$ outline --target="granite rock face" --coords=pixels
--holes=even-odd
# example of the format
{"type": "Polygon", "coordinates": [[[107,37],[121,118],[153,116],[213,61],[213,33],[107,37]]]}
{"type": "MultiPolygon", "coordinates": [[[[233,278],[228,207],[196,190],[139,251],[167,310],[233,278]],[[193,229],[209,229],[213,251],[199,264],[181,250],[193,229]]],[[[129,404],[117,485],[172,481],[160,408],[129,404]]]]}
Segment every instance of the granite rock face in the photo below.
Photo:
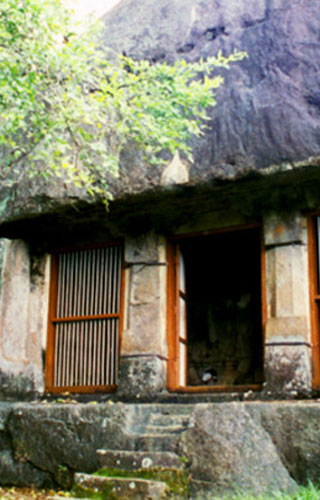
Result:
{"type": "Polygon", "coordinates": [[[225,493],[233,489],[251,491],[257,494],[280,490],[287,491],[294,490],[295,484],[281,461],[276,447],[263,427],[251,417],[245,405],[229,403],[216,405],[198,405],[193,414],[193,426],[188,429],[182,439],[182,453],[190,460],[190,473],[198,480],[211,483],[210,490],[216,493],[225,493]]]}
{"type": "MultiPolygon", "coordinates": [[[[101,446],[110,447],[117,450],[128,447],[128,437],[125,433],[126,429],[126,421],[131,413],[129,408],[104,406],[96,407],[89,405],[66,405],[40,406],[16,404],[8,416],[6,426],[10,438],[15,466],[17,469],[16,473],[21,485],[24,477],[19,477],[31,465],[35,469],[36,479],[41,472],[51,477],[51,482],[55,482],[63,487],[70,487],[70,482],[74,471],[94,472],[99,466],[96,450],[101,446]]],[[[0,476],[2,481],[3,462],[7,455],[2,456],[0,451],[0,476]]],[[[25,484],[32,483],[31,474],[25,478],[25,484]]]]}
{"type": "Polygon", "coordinates": [[[319,421],[320,404],[314,401],[282,402],[245,402],[186,404],[77,404],[20,404],[0,403],[0,484],[51,486],[55,484],[65,487],[70,483],[75,472],[92,472],[99,468],[99,455],[95,452],[100,448],[132,456],[131,451],[159,452],[164,445],[171,451],[178,451],[191,475],[195,490],[205,488],[215,494],[232,492],[234,488],[257,494],[273,490],[294,491],[297,483],[306,484],[308,480],[317,481],[320,473],[319,451],[320,447],[319,421]],[[169,434],[165,422],[176,421],[178,415],[184,430],[169,434]],[[152,423],[157,422],[155,434],[150,434],[152,423]]]}
{"type": "Polygon", "coordinates": [[[305,483],[309,479],[315,482],[319,476],[320,472],[320,456],[319,439],[320,423],[318,419],[319,402],[301,402],[292,403],[288,402],[276,402],[268,404],[259,404],[247,405],[247,409],[254,420],[258,422],[268,434],[277,449],[279,457],[291,476],[299,483],[305,483]]]}
{"type": "Polygon", "coordinates": [[[228,178],[251,168],[261,168],[274,164],[304,159],[320,153],[320,77],[319,36],[320,22],[317,0],[288,2],[284,0],[261,0],[249,3],[244,0],[233,0],[226,2],[214,0],[145,0],[138,3],[134,0],[122,0],[105,18],[104,43],[119,53],[123,52],[134,58],[145,58],[154,62],[161,61],[171,62],[179,58],[191,61],[215,55],[221,50],[226,55],[236,49],[247,51],[249,58],[231,66],[230,71],[222,71],[226,83],[218,92],[218,104],[210,113],[209,129],[201,140],[195,143],[195,160],[190,172],[191,178],[202,179],[211,176],[228,178]]]}

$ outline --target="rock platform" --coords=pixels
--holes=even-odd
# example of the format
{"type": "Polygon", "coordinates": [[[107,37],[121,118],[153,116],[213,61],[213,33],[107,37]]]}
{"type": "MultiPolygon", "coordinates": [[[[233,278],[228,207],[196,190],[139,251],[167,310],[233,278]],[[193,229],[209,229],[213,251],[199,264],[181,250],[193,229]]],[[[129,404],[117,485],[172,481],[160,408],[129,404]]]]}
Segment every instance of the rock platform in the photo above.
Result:
{"type": "Polygon", "coordinates": [[[260,493],[272,490],[293,491],[298,483],[306,483],[308,479],[317,480],[320,473],[320,404],[317,400],[303,401],[198,403],[192,404],[155,404],[105,403],[98,404],[26,403],[0,403],[0,484],[5,485],[25,485],[70,487],[76,472],[91,474],[101,467],[128,469],[158,467],[176,468],[183,463],[191,478],[193,487],[198,490],[204,488],[215,493],[230,491],[235,487],[260,493]]]}

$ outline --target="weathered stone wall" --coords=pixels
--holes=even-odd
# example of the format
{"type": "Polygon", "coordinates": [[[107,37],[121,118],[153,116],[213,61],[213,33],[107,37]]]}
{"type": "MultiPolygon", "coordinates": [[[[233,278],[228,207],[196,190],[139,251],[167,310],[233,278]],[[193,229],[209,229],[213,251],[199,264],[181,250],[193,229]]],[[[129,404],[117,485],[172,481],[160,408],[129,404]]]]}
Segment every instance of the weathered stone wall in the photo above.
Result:
{"type": "Polygon", "coordinates": [[[48,257],[41,257],[31,256],[27,245],[22,240],[2,240],[2,244],[5,248],[2,258],[2,283],[0,309],[0,392],[3,394],[22,397],[29,393],[43,392],[43,356],[46,344],[49,269],[48,268],[48,257]]]}
{"type": "Polygon", "coordinates": [[[302,393],[307,393],[311,391],[312,376],[311,371],[311,342],[310,319],[308,265],[308,248],[306,218],[299,214],[293,214],[289,216],[281,217],[276,215],[265,218],[264,225],[266,257],[266,291],[267,313],[265,335],[265,370],[266,390],[275,393],[282,391],[289,394],[302,393]]]}
{"type": "MultiPolygon", "coordinates": [[[[266,319],[264,344],[264,375],[265,385],[260,397],[310,395],[312,390],[311,343],[309,300],[307,221],[304,216],[295,213],[289,216],[267,215],[264,219],[266,319]]],[[[120,398],[143,398],[154,397],[166,391],[167,366],[166,297],[166,282],[167,274],[165,238],[150,233],[140,236],[126,238],[124,259],[125,271],[124,323],[121,341],[119,382],[117,394],[120,398]]],[[[44,389],[44,356],[46,340],[49,272],[49,259],[47,255],[38,257],[31,252],[26,244],[19,240],[2,240],[2,280],[0,334],[0,356],[1,394],[12,397],[23,397],[30,393],[42,393],[44,389]]],[[[227,215],[218,219],[215,214],[208,214],[188,226],[184,225],[178,232],[197,231],[238,225],[242,218],[227,215]]]]}

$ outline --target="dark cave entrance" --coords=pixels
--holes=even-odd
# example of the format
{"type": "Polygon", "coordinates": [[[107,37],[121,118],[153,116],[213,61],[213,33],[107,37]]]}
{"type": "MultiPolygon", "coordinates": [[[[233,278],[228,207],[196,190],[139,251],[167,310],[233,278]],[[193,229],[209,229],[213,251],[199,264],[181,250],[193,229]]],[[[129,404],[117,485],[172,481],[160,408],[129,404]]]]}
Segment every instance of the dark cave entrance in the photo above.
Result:
{"type": "Polygon", "coordinates": [[[262,303],[261,280],[261,234],[260,227],[233,231],[215,233],[210,235],[182,238],[177,245],[179,273],[179,281],[177,285],[179,289],[179,386],[245,386],[262,383],[262,303]]]}

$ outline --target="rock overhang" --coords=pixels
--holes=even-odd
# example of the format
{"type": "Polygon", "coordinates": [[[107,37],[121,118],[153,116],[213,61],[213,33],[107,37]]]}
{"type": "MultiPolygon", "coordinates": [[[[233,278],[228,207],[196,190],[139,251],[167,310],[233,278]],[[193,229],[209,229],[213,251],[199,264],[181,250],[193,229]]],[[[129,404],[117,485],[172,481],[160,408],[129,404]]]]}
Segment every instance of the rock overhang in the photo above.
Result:
{"type": "Polygon", "coordinates": [[[306,161],[274,165],[262,170],[251,169],[229,176],[216,175],[205,181],[190,181],[184,184],[174,184],[167,186],[158,186],[131,193],[121,192],[107,205],[79,197],[65,198],[63,201],[51,198],[47,195],[40,195],[14,203],[10,213],[10,207],[0,223],[0,236],[7,238],[21,238],[44,250],[52,249],[56,246],[71,245],[76,241],[85,243],[94,240],[116,239],[152,232],[169,236],[173,234],[187,223],[191,224],[204,214],[212,213],[217,216],[228,213],[231,217],[240,213],[250,222],[260,221],[263,215],[277,212],[285,214],[297,210],[307,213],[319,208],[318,194],[320,186],[320,158],[312,157],[306,161]]]}

